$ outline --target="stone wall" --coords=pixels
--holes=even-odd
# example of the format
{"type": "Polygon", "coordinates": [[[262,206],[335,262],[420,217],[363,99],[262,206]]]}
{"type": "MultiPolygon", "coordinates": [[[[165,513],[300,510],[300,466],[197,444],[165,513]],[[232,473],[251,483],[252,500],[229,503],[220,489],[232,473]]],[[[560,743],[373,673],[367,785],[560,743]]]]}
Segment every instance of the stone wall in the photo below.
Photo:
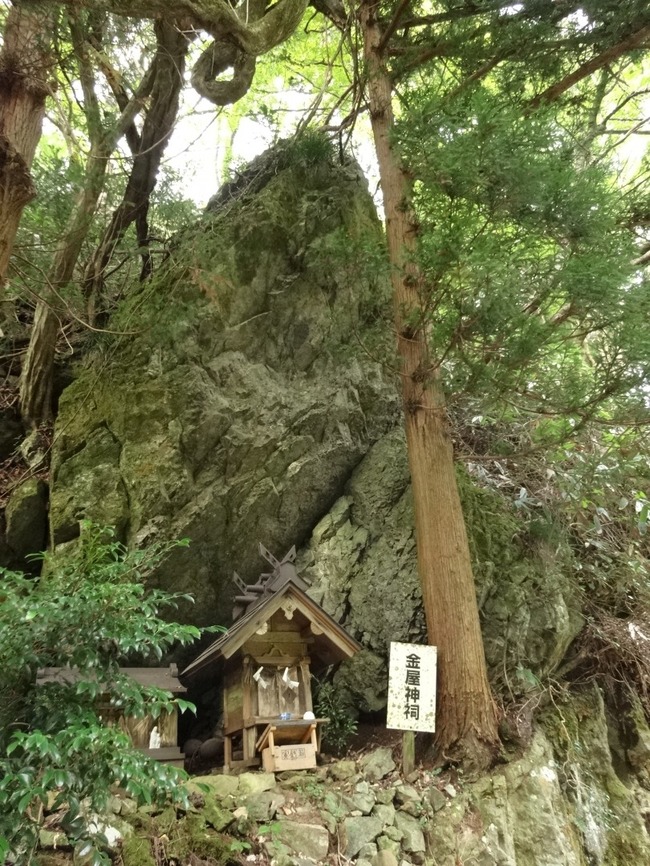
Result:
{"type": "MultiPolygon", "coordinates": [[[[614,768],[602,695],[589,687],[572,698],[562,698],[549,710],[527,750],[478,780],[466,779],[456,771],[434,772],[420,768],[404,779],[397,766],[398,748],[382,747],[353,759],[330,762],[313,771],[280,774],[246,773],[239,776],[207,775],[189,781],[190,808],[149,806],[137,811],[135,802],[116,795],[111,802],[111,813],[100,820],[125,866],[152,866],[161,859],[178,862],[235,862],[242,851],[248,864],[273,862],[277,866],[314,866],[318,863],[339,864],[342,859],[355,866],[556,866],[642,866],[650,861],[650,840],[645,821],[650,813],[650,794],[632,778],[623,779],[614,768]]],[[[66,840],[57,830],[58,814],[47,816],[50,829],[40,834],[43,847],[56,847],[60,856],[68,851],[66,840]]]]}

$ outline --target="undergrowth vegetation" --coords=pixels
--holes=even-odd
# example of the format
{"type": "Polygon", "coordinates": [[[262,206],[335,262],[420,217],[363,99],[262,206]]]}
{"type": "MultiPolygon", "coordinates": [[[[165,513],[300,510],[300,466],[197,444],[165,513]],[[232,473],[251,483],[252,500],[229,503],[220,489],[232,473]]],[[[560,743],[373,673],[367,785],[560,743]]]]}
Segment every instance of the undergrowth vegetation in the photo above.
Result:
{"type": "Polygon", "coordinates": [[[456,413],[457,446],[467,472],[461,473],[461,483],[477,490],[463,497],[466,514],[472,532],[479,584],[499,571],[533,567],[536,557],[546,561],[550,570],[561,570],[584,624],[564,659],[545,678],[524,654],[493,675],[506,700],[519,704],[566,679],[576,684],[597,681],[613,703],[625,711],[639,698],[650,715],[648,684],[650,676],[650,621],[647,613],[650,603],[650,538],[648,530],[650,480],[645,456],[649,445],[644,425],[617,428],[614,424],[586,423],[552,447],[537,438],[539,421],[513,412],[507,419],[469,414],[477,402],[471,400],[468,407],[456,413]]]}
{"type": "Polygon", "coordinates": [[[318,683],[315,695],[315,704],[318,718],[325,718],[329,720],[323,731],[323,741],[329,751],[337,755],[344,754],[346,749],[357,730],[358,723],[350,708],[346,703],[341,694],[332,683],[325,681],[318,683]]]}
{"type": "Polygon", "coordinates": [[[0,692],[3,697],[0,715],[0,863],[9,854],[16,864],[30,863],[43,828],[44,810],[60,810],[58,828],[74,844],[77,857],[89,857],[93,865],[103,862],[101,822],[95,817],[103,811],[114,786],[119,785],[139,803],[163,803],[169,798],[186,799],[186,792],[179,784],[185,773],[151,759],[132,747],[130,738],[118,727],[103,723],[99,701],[127,717],[158,716],[164,711],[195,709],[191,704],[159,688],[141,686],[119,670],[125,660],[158,660],[173,647],[191,643],[201,634],[196,627],[168,622],[161,617],[187,597],[146,588],[146,577],[173,545],[156,545],[144,550],[126,550],[110,531],[85,522],[79,541],[64,553],[45,556],[43,576],[37,580],[3,570],[0,615],[0,692]],[[59,668],[59,676],[39,686],[36,676],[41,668],[59,668]]]}

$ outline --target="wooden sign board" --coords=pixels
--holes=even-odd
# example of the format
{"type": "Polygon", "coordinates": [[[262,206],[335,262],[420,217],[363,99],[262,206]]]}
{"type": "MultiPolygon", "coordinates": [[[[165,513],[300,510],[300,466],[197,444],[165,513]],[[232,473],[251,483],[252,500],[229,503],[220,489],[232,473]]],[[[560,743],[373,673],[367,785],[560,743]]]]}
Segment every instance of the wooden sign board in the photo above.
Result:
{"type": "Polygon", "coordinates": [[[387,727],[391,729],[425,732],[435,732],[437,654],[437,647],[391,642],[390,653],[387,727]]]}

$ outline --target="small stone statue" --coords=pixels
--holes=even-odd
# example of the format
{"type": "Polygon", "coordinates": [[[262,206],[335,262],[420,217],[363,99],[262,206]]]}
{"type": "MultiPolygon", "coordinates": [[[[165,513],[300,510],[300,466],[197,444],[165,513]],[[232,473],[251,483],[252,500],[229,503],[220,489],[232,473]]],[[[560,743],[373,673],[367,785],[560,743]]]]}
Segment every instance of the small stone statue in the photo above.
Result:
{"type": "Polygon", "coordinates": [[[159,732],[157,726],[154,726],[151,732],[149,740],[149,749],[157,749],[161,747],[161,737],[159,732]]]}

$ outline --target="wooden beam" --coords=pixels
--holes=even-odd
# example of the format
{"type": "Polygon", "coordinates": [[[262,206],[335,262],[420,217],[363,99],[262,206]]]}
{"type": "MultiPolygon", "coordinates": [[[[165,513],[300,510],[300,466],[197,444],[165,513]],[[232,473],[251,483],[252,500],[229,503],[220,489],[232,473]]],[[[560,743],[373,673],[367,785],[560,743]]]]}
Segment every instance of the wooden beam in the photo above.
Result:
{"type": "Polygon", "coordinates": [[[415,766],[415,733],[412,731],[404,731],[402,741],[402,770],[405,777],[407,777],[414,772],[415,766]]]}

